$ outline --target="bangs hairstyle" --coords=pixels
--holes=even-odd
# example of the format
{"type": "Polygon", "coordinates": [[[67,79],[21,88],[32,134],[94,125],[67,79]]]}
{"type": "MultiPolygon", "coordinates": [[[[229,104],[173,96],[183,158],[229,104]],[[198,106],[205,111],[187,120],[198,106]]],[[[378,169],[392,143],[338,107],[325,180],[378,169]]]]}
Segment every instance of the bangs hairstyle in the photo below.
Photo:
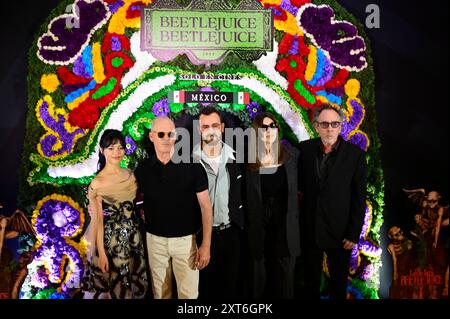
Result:
{"type": "Polygon", "coordinates": [[[259,154],[257,147],[259,143],[260,136],[258,135],[259,131],[262,127],[264,118],[269,118],[277,125],[278,131],[278,136],[275,142],[277,144],[278,154],[278,163],[283,164],[286,159],[286,150],[284,146],[281,142],[280,135],[280,126],[277,120],[273,114],[268,112],[264,112],[256,115],[253,120],[252,124],[252,128],[254,129],[255,134],[252,134],[252,139],[257,138],[254,141],[250,140],[250,149],[254,148],[253,150],[256,156],[256,163],[248,163],[249,169],[255,171],[260,169],[262,165],[260,161],[259,154]]]}
{"type": "MultiPolygon", "coordinates": [[[[103,133],[100,139],[100,141],[99,145],[101,149],[103,149],[107,148],[112,145],[116,144],[120,144],[125,150],[126,148],[126,144],[125,139],[123,135],[120,131],[113,129],[108,129],[103,132],[103,133]]],[[[97,173],[98,173],[105,167],[106,163],[106,158],[105,158],[100,149],[99,154],[99,158],[97,166],[97,173]]]]}

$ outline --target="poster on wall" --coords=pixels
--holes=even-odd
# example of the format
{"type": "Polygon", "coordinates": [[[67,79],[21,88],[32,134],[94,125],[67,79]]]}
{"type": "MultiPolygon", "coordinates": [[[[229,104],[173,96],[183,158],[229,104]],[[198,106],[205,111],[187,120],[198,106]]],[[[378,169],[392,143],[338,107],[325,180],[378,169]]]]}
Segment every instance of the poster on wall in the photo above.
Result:
{"type": "MultiPolygon", "coordinates": [[[[448,298],[449,268],[449,236],[448,232],[449,216],[449,206],[442,203],[441,196],[437,191],[426,192],[425,189],[416,189],[410,190],[404,189],[405,194],[414,206],[413,213],[410,214],[413,226],[408,232],[397,225],[390,226],[388,233],[389,243],[387,248],[392,262],[392,278],[389,296],[392,299],[433,299],[448,298]]],[[[405,221],[406,226],[409,221],[405,221]]]]}

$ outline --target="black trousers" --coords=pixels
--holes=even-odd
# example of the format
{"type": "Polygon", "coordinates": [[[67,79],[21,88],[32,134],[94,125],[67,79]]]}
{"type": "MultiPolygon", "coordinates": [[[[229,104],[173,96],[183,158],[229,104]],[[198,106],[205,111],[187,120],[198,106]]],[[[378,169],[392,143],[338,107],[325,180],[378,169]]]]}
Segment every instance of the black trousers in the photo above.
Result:
{"type": "Polygon", "coordinates": [[[304,297],[311,299],[320,299],[320,292],[323,264],[323,253],[326,253],[328,261],[328,268],[330,276],[328,288],[329,288],[330,299],[346,299],[347,293],[347,284],[349,272],[348,270],[351,251],[342,248],[328,249],[324,250],[316,247],[307,247],[303,248],[305,266],[304,279],[305,286],[304,297]]]}
{"type": "Polygon", "coordinates": [[[240,263],[241,238],[237,226],[234,225],[229,228],[218,231],[213,228],[211,242],[211,256],[209,266],[200,271],[199,288],[199,299],[206,300],[227,300],[235,298],[239,295],[237,291],[240,263]]]}
{"type": "Polygon", "coordinates": [[[264,258],[253,260],[250,265],[251,269],[250,270],[252,279],[251,288],[251,298],[256,299],[266,298],[277,299],[290,299],[294,298],[294,272],[296,257],[291,257],[267,256],[264,258]]]}

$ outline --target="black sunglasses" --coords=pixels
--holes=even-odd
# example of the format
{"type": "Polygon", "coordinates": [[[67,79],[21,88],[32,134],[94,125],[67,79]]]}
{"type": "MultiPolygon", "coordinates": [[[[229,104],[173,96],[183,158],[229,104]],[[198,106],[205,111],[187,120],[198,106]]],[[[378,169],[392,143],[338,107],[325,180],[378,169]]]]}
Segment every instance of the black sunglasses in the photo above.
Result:
{"type": "Polygon", "coordinates": [[[175,138],[176,134],[177,133],[172,131],[168,132],[164,132],[160,131],[158,132],[154,131],[154,133],[156,133],[158,138],[161,139],[162,139],[167,135],[168,138],[171,139],[175,138]]]}
{"type": "Polygon", "coordinates": [[[274,122],[269,123],[271,124],[262,124],[261,127],[266,130],[269,128],[273,128],[272,129],[278,128],[278,125],[274,122]]]}
{"type": "Polygon", "coordinates": [[[332,128],[336,128],[340,126],[341,124],[342,123],[338,121],[328,122],[327,121],[319,122],[316,121],[316,122],[321,128],[326,129],[331,125],[332,128]]]}

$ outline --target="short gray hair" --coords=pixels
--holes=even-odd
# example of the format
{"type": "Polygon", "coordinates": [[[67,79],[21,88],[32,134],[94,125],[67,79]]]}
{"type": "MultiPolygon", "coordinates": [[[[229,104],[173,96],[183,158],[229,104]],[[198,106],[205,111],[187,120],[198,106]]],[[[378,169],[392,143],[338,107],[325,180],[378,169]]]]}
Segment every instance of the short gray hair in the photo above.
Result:
{"type": "Polygon", "coordinates": [[[336,108],[328,104],[324,104],[319,107],[315,108],[313,112],[313,116],[312,123],[317,122],[317,120],[321,113],[325,110],[332,110],[336,112],[339,116],[342,123],[345,119],[343,111],[339,108],[336,108]]]}

